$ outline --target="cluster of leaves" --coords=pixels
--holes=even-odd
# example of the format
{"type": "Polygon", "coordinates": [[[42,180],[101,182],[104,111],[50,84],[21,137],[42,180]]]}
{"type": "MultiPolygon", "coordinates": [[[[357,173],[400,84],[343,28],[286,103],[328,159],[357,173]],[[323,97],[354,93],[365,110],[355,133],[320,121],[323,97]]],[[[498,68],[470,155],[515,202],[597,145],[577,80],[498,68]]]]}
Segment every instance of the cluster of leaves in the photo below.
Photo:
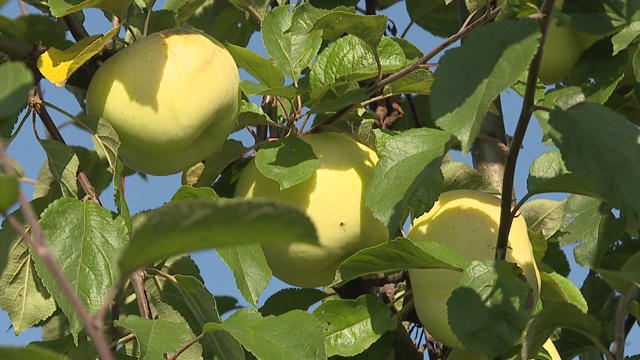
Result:
{"type": "MultiPolygon", "coordinates": [[[[400,236],[382,245],[360,251],[343,262],[332,286],[337,292],[366,275],[395,273],[411,268],[441,268],[461,271],[460,288],[449,301],[450,325],[466,348],[490,358],[515,353],[525,358],[536,355],[545,340],[552,337],[564,358],[602,354],[612,360],[611,344],[621,347],[627,330],[640,315],[640,244],[638,237],[640,218],[640,51],[636,51],[640,11],[635,1],[599,0],[567,1],[559,17],[564,24],[603,38],[584,53],[565,81],[549,89],[525,79],[542,37],[538,21],[530,18],[540,1],[508,0],[493,22],[478,20],[482,26],[459,29],[459,2],[440,0],[404,0],[412,21],[430,34],[448,38],[447,46],[467,33],[463,44],[444,53],[434,73],[424,64],[433,57],[396,34],[387,17],[375,13],[400,1],[369,1],[363,15],[354,1],[311,0],[293,5],[285,1],[251,0],[169,0],[158,10],[151,1],[92,0],[77,2],[29,0],[44,15],[25,15],[14,19],[0,18],[0,50],[13,60],[0,66],[0,130],[3,139],[13,140],[26,120],[16,116],[26,103],[34,83],[43,77],[75,94],[83,106],[82,73],[90,72],[121,28],[70,43],[63,34],[80,24],[83,8],[100,7],[109,19],[116,15],[126,27],[125,42],[154,31],[180,26],[197,28],[225,42],[239,66],[254,79],[241,82],[243,97],[238,128],[267,129],[271,137],[284,139],[265,146],[255,155],[259,171],[285,188],[306,180],[318,164],[312,151],[289,133],[319,130],[328,125],[351,132],[375,148],[381,158],[365,196],[365,203],[395,238],[408,216],[417,216],[428,210],[443,191],[462,188],[496,191],[474,168],[448,158],[448,151],[471,151],[487,112],[497,112],[493,101],[508,89],[533,98],[544,141],[556,146],[531,163],[527,191],[518,209],[529,225],[530,236],[541,271],[541,301],[533,312],[524,308],[517,274],[510,267],[484,262],[469,262],[445,246],[432,242],[414,243],[400,236]],[[567,280],[570,266],[563,247],[574,245],[574,260],[590,270],[581,288],[567,280]],[[268,58],[246,48],[250,37],[259,30],[268,58]],[[28,53],[36,40],[47,46],[34,65],[28,53]],[[564,201],[530,197],[547,193],[570,193],[564,201]],[[485,328],[472,325],[479,313],[492,320],[485,328]],[[399,108],[405,115],[386,122],[383,114],[399,108]],[[630,85],[624,85],[625,73],[632,73],[630,85]],[[264,100],[261,106],[249,100],[257,96],[264,100]],[[517,343],[528,326],[526,339],[517,343]]],[[[404,284],[399,284],[391,302],[379,288],[348,298],[314,289],[284,289],[257,306],[271,274],[258,243],[273,241],[317,241],[314,226],[304,213],[278,202],[229,199],[247,147],[228,139],[222,150],[183,174],[184,184],[167,205],[130,217],[121,179],[129,174],[118,158],[118,136],[105,120],[83,116],[71,118],[91,134],[96,150],[68,146],[56,140],[39,139],[48,159],[38,176],[34,198],[29,205],[39,216],[36,224],[16,210],[11,216],[25,226],[25,234],[5,221],[0,232],[0,307],[9,314],[16,334],[36,325],[42,327],[43,339],[22,349],[0,348],[0,358],[84,359],[97,357],[95,341],[61,282],[26,239],[30,232],[36,241],[39,231],[80,303],[113,338],[116,358],[161,358],[166,355],[187,358],[261,359],[392,358],[403,351],[402,332],[410,318],[412,301],[403,301],[404,284]],[[205,288],[196,265],[186,253],[213,247],[232,270],[240,293],[252,307],[240,309],[236,299],[214,296],[205,288]],[[138,308],[139,294],[126,276],[146,267],[145,287],[152,316],[147,318],[138,308]],[[92,200],[113,183],[117,208],[111,212],[92,200]],[[91,188],[84,187],[78,173],[90,180],[91,188]]],[[[266,140],[267,134],[255,131],[256,141],[266,140]]],[[[43,118],[41,104],[29,104],[43,118]]],[[[16,184],[2,185],[3,192],[16,184]]]]}

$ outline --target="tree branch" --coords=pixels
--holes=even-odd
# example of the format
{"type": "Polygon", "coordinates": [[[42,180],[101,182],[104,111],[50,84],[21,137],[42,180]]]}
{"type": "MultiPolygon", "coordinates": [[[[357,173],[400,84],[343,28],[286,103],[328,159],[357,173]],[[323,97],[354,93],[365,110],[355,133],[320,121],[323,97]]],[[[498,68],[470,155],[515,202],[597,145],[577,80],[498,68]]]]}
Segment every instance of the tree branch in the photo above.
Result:
{"type": "MultiPolygon", "coordinates": [[[[545,0],[538,14],[533,15],[541,19],[540,23],[542,30],[542,40],[537,52],[530,66],[521,111],[514,135],[509,146],[505,166],[505,171],[503,179],[502,194],[512,194],[514,187],[514,180],[517,158],[523,142],[530,119],[533,114],[535,93],[538,75],[543,52],[543,45],[547,35],[550,22],[550,14],[555,0],[545,0]]],[[[500,222],[495,257],[498,260],[502,260],[506,257],[508,238],[513,218],[512,215],[512,200],[510,196],[503,196],[501,200],[501,207],[500,222]]]]}

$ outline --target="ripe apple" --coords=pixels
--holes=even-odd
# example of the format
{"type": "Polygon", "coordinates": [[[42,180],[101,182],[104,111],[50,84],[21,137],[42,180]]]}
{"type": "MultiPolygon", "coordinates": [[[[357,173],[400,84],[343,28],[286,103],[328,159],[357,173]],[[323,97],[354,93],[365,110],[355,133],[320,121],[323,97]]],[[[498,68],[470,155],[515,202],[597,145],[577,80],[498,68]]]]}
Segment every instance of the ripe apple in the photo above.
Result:
{"type": "Polygon", "coordinates": [[[231,55],[220,43],[200,33],[183,29],[174,29],[152,34],[139,40],[110,57],[96,72],[89,86],[86,98],[86,108],[89,115],[101,116],[110,122],[120,137],[120,156],[126,165],[137,171],[154,175],[165,175],[179,172],[204,159],[219,149],[236,124],[239,98],[239,72],[231,55]]]}
{"type": "MultiPolygon", "coordinates": [[[[446,360],[491,360],[486,357],[463,350],[459,349],[453,349],[449,354],[446,360]]],[[[562,360],[555,346],[549,338],[543,345],[543,347],[548,353],[552,360],[562,360]]]]}
{"type": "Polygon", "coordinates": [[[375,152],[344,134],[332,132],[325,132],[303,136],[300,139],[310,144],[319,161],[319,167],[310,179],[281,191],[277,182],[266,177],[257,169],[253,160],[248,164],[238,179],[235,192],[236,197],[246,198],[263,197],[281,200],[291,204],[306,212],[318,231],[319,245],[313,245],[301,243],[287,243],[263,244],[264,253],[274,276],[291,285],[308,288],[328,285],[333,281],[337,267],[346,258],[363,248],[379,244],[389,239],[385,225],[374,217],[364,203],[363,195],[370,181],[378,158],[375,152]]]}
{"type": "MultiPolygon", "coordinates": [[[[454,190],[443,193],[430,211],[414,220],[407,237],[415,242],[428,240],[435,241],[448,246],[469,260],[492,259],[494,258],[500,215],[500,199],[492,195],[473,190],[454,190]]],[[[454,289],[460,276],[459,272],[443,269],[408,269],[413,289],[414,301],[417,314],[426,330],[434,337],[451,348],[465,349],[452,331],[448,324],[447,307],[446,303],[454,289]]],[[[540,285],[540,276],[534,258],[524,219],[522,216],[514,218],[508,241],[508,249],[506,259],[519,265],[533,290],[534,300],[538,300],[540,285]]]]}

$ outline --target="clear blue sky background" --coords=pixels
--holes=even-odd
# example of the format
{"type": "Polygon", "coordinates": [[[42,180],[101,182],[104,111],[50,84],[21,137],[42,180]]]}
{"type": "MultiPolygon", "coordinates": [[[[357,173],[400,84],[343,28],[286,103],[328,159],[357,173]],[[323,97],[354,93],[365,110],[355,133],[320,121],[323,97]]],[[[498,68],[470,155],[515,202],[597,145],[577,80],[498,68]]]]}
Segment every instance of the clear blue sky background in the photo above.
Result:
{"type": "MultiPolygon", "coordinates": [[[[149,176],[146,181],[136,176],[127,178],[126,191],[127,200],[132,214],[148,209],[156,208],[169,201],[180,185],[180,174],[162,177],[149,176]]],[[[210,250],[193,254],[193,258],[199,266],[207,288],[216,296],[226,295],[234,297],[243,305],[248,306],[237,289],[231,272],[214,251],[210,250]]],[[[35,179],[45,159],[45,154],[35,139],[30,124],[26,124],[18,138],[10,145],[9,152],[23,167],[28,178],[35,179]]],[[[516,175],[516,192],[520,196],[526,193],[526,181],[530,164],[536,157],[550,149],[540,142],[542,136],[535,119],[530,125],[519,160],[516,175]]],[[[0,311],[0,345],[24,345],[40,338],[40,329],[30,329],[15,338],[6,312],[0,311]]],[[[79,113],[80,109],[76,101],[70,93],[43,80],[43,98],[71,113],[79,113]]],[[[502,97],[507,131],[513,133],[521,104],[521,98],[513,92],[508,92],[502,97]]],[[[413,26],[408,32],[406,38],[426,53],[443,40],[433,37],[417,26],[413,26]]],[[[86,19],[85,24],[90,34],[103,34],[112,26],[99,10],[85,10],[86,19]]],[[[410,22],[403,1],[383,12],[397,25],[399,35],[410,22]]],[[[69,144],[92,148],[89,136],[69,126],[62,128],[62,135],[69,144]]],[[[640,332],[636,326],[629,338],[628,347],[628,354],[640,353],[640,332]]],[[[572,270],[569,278],[580,287],[586,273],[585,269],[579,267],[571,260],[572,270]]],[[[274,278],[261,297],[261,303],[275,292],[289,286],[274,278]]],[[[17,0],[11,0],[0,10],[0,14],[13,18],[19,14],[17,0]]],[[[266,55],[259,32],[250,41],[249,48],[261,54],[266,55]]],[[[112,188],[108,188],[101,196],[101,200],[106,207],[113,210],[112,188]]],[[[57,124],[61,124],[69,120],[52,109],[50,112],[57,124]]],[[[250,138],[245,130],[233,135],[233,137],[246,142],[250,138]]],[[[565,199],[565,194],[552,194],[545,197],[557,200],[565,199]]],[[[30,196],[33,192],[33,185],[23,184],[23,189],[30,196]]],[[[39,14],[39,10],[29,7],[30,14],[39,14]]],[[[39,126],[39,134],[44,136],[44,130],[39,126]]],[[[155,7],[160,8],[164,2],[159,1],[155,7]]],[[[570,259],[572,259],[571,249],[568,249],[570,259]]],[[[467,156],[464,161],[471,162],[467,156]]]]}

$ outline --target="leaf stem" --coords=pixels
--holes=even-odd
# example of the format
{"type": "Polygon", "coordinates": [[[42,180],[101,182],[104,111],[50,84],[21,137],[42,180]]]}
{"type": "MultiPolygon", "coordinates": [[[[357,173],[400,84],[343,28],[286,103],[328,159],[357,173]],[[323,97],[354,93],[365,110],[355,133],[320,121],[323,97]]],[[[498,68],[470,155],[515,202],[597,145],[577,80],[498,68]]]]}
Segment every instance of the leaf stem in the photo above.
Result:
{"type": "Polygon", "coordinates": [[[539,20],[542,31],[542,37],[540,46],[530,65],[525,92],[523,98],[523,102],[516,128],[507,153],[502,189],[500,223],[498,231],[498,238],[496,246],[495,259],[500,260],[505,259],[507,249],[508,237],[513,219],[512,214],[512,196],[504,194],[512,194],[514,187],[514,180],[517,158],[523,142],[529,122],[533,113],[533,109],[537,79],[543,52],[543,45],[547,35],[550,22],[550,16],[555,0],[545,0],[543,3],[539,13],[535,14],[535,18],[539,20]]]}

